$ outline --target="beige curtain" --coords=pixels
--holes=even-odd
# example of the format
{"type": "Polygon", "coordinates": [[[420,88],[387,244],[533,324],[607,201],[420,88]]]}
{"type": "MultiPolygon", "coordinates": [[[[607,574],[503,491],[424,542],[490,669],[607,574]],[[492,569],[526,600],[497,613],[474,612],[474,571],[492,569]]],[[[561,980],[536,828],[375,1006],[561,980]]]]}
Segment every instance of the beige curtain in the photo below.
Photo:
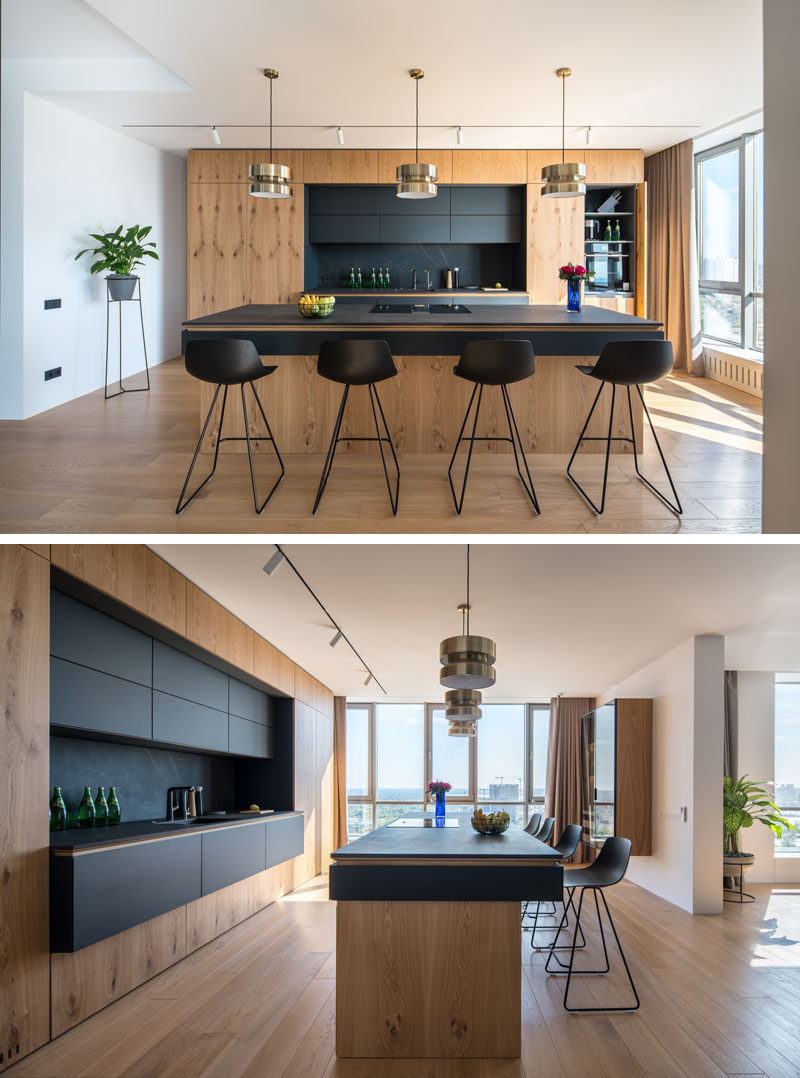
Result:
{"type": "Polygon", "coordinates": [[[555,817],[554,841],[558,841],[565,826],[572,823],[583,824],[584,814],[588,807],[587,778],[585,774],[581,718],[596,707],[594,698],[571,698],[560,697],[551,699],[550,727],[545,796],[545,815],[555,817]]]}
{"type": "Polygon", "coordinates": [[[663,323],[666,338],[672,342],[676,369],[699,375],[703,373],[699,349],[695,349],[696,357],[693,361],[693,330],[692,326],[693,292],[691,277],[694,241],[692,229],[693,179],[693,145],[691,139],[664,150],[645,159],[645,179],[647,186],[647,317],[663,323]]]}
{"type": "Polygon", "coordinates": [[[334,739],[333,743],[334,763],[334,848],[338,849],[347,844],[346,749],[346,697],[334,697],[334,739]]]}

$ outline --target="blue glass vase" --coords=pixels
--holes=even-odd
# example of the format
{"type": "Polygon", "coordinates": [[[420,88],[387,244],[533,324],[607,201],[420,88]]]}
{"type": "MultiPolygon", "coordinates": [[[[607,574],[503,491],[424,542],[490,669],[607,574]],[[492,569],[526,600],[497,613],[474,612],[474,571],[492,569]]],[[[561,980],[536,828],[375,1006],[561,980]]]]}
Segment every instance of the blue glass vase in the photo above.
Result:
{"type": "Polygon", "coordinates": [[[567,310],[573,312],[580,312],[581,308],[581,279],[568,279],[567,284],[568,289],[567,310]]]}
{"type": "Polygon", "coordinates": [[[439,821],[443,821],[445,816],[445,792],[443,791],[436,794],[435,807],[435,817],[438,825],[439,821]]]}

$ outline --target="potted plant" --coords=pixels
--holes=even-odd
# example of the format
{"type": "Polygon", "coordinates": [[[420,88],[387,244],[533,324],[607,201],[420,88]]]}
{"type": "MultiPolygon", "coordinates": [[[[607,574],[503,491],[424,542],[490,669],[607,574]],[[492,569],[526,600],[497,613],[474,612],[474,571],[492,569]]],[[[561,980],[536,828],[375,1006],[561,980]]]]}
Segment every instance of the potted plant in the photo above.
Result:
{"type": "Polygon", "coordinates": [[[794,825],[783,816],[765,788],[769,783],[760,784],[749,780],[749,775],[744,775],[736,781],[726,775],[723,780],[723,853],[726,857],[751,859],[753,855],[741,852],[739,848],[738,833],[741,828],[750,828],[756,819],[769,828],[775,835],[780,836],[784,830],[795,830],[794,825]]]}
{"type": "Polygon", "coordinates": [[[568,281],[568,296],[567,307],[568,311],[580,312],[581,306],[581,285],[584,280],[594,278],[595,271],[587,271],[585,266],[569,264],[559,267],[559,279],[568,281]]]}
{"type": "Polygon", "coordinates": [[[98,242],[98,247],[84,249],[75,256],[75,261],[88,252],[97,259],[91,266],[90,270],[93,275],[107,270],[108,291],[113,300],[130,300],[133,296],[138,278],[132,271],[136,267],[144,264],[142,258],[147,257],[158,260],[154,242],[143,242],[151,231],[152,226],[131,226],[126,229],[121,225],[112,232],[100,232],[89,236],[98,242]]]}

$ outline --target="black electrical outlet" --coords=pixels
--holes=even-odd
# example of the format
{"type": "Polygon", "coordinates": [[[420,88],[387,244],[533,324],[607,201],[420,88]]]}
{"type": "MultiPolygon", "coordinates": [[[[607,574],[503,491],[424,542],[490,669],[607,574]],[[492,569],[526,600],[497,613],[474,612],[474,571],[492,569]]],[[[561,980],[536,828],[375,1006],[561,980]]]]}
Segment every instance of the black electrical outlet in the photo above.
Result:
{"type": "Polygon", "coordinates": [[[48,299],[44,301],[44,309],[48,310],[61,308],[61,298],[55,299],[48,299]]]}
{"type": "Polygon", "coordinates": [[[61,376],[62,372],[61,366],[44,371],[44,380],[47,381],[61,376]]]}

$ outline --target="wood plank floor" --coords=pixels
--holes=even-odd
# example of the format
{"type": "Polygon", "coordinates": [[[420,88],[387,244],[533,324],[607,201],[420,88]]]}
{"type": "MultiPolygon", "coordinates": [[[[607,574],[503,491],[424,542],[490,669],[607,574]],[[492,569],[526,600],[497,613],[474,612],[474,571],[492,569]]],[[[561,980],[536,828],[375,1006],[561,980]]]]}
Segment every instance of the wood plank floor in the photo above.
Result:
{"type": "MultiPolygon", "coordinates": [[[[13,1078],[90,1078],[184,1078],[539,1078],[615,1078],[644,1075],[682,1078],[720,1078],[724,1075],[762,1075],[795,1078],[800,1074],[800,885],[750,885],[758,901],[741,907],[727,904],[719,917],[694,917],[626,881],[607,895],[643,1004],[637,1013],[570,1016],[562,1009],[563,980],[546,975],[543,956],[531,951],[526,933],[523,939],[523,1052],[520,1061],[422,1061],[337,1060],[334,1054],[334,905],[327,900],[327,878],[321,876],[252,917],[10,1069],[13,1078]]],[[[625,1004],[625,985],[613,955],[611,975],[586,979],[578,986],[585,1002],[625,1004]]],[[[598,936],[589,922],[590,962],[598,936]]]]}
{"type": "MultiPolygon", "coordinates": [[[[612,457],[606,514],[596,518],[565,477],[566,455],[529,455],[543,515],[536,518],[523,494],[509,454],[476,453],[462,516],[455,517],[447,481],[448,454],[403,455],[399,516],[392,518],[377,454],[339,455],[317,518],[310,516],[323,459],[320,454],[288,456],[286,479],[261,517],[253,511],[246,457],[222,452],[216,477],[180,518],[173,512],[197,436],[199,384],[187,377],[179,358],[153,369],[151,391],[104,402],[101,390],[25,421],[0,421],[0,531],[7,533],[395,533],[751,533],[761,531],[761,401],[720,383],[676,375],[646,393],[685,511],[679,521],[634,476],[630,455],[612,457]]],[[[578,462],[578,477],[592,482],[601,476],[602,456],[593,455],[578,462]]],[[[647,435],[644,469],[657,485],[664,483],[656,451],[647,435]]],[[[271,460],[258,461],[266,492],[271,460]]]]}

